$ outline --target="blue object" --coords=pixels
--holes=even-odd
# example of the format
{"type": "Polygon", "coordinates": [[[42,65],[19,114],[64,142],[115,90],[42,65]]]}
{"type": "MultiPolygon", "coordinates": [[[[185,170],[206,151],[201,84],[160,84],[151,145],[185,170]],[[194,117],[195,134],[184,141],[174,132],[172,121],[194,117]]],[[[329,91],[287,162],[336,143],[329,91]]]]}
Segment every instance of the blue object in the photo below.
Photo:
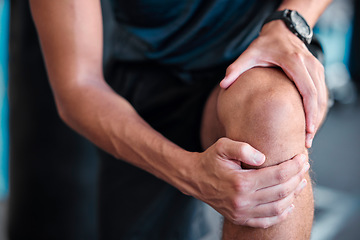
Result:
{"type": "Polygon", "coordinates": [[[241,0],[236,1],[226,0],[195,0],[191,1],[173,0],[135,0],[131,1],[111,0],[118,27],[112,36],[114,41],[114,57],[123,61],[139,62],[150,61],[173,68],[179,74],[189,71],[195,71],[227,66],[237,58],[258,35],[265,18],[276,9],[280,2],[279,0],[262,2],[254,0],[249,1],[241,0]]]}
{"type": "Polygon", "coordinates": [[[8,68],[8,54],[9,20],[9,0],[0,0],[0,200],[6,197],[8,193],[9,186],[8,175],[8,136],[8,105],[7,90],[8,68]]]}

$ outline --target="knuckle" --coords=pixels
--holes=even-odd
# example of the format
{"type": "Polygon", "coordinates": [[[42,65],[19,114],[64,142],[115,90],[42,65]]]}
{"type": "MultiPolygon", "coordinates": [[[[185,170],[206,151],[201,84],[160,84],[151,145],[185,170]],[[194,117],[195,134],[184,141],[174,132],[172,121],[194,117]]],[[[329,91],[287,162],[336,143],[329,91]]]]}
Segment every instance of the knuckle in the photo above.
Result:
{"type": "Polygon", "coordinates": [[[294,52],[293,52],[289,55],[291,56],[290,58],[297,62],[302,61],[303,61],[303,56],[300,52],[296,51],[294,52]]]}
{"type": "Polygon", "coordinates": [[[290,190],[287,188],[283,188],[285,189],[281,189],[278,193],[279,200],[280,199],[282,199],[286,197],[290,194],[290,190]]]}
{"type": "Polygon", "coordinates": [[[315,85],[311,85],[313,86],[309,87],[308,91],[308,95],[313,98],[317,98],[318,93],[316,88],[315,85]]]}
{"type": "Polygon", "coordinates": [[[237,193],[242,195],[247,194],[251,191],[252,187],[252,185],[250,181],[246,179],[242,179],[241,181],[236,181],[234,184],[234,188],[237,193]]]}
{"type": "Polygon", "coordinates": [[[233,214],[234,217],[238,218],[242,216],[245,210],[246,212],[250,207],[251,204],[249,200],[240,197],[236,197],[230,200],[232,201],[230,202],[233,214]]]}
{"type": "Polygon", "coordinates": [[[236,212],[239,207],[239,202],[241,202],[237,199],[233,199],[231,202],[231,208],[234,210],[232,211],[233,213],[232,215],[233,219],[236,219],[236,212]]]}
{"type": "Polygon", "coordinates": [[[250,205],[249,201],[242,201],[238,202],[237,206],[237,210],[239,210],[239,211],[244,209],[248,209],[250,205]]]}
{"type": "Polygon", "coordinates": [[[216,149],[221,152],[224,150],[224,145],[225,145],[227,140],[225,139],[227,138],[221,138],[219,139],[218,139],[215,145],[216,149]]]}
{"type": "Polygon", "coordinates": [[[277,171],[277,175],[276,177],[279,182],[285,182],[288,178],[288,173],[287,169],[286,169],[282,167],[277,171]]]}
{"type": "Polygon", "coordinates": [[[226,138],[222,137],[223,138],[219,138],[217,141],[217,144],[224,144],[222,143],[226,142],[226,138]]]}
{"type": "Polygon", "coordinates": [[[272,211],[272,215],[274,216],[278,216],[282,214],[284,212],[284,208],[280,205],[282,204],[277,203],[275,204],[274,205],[272,211]]]}

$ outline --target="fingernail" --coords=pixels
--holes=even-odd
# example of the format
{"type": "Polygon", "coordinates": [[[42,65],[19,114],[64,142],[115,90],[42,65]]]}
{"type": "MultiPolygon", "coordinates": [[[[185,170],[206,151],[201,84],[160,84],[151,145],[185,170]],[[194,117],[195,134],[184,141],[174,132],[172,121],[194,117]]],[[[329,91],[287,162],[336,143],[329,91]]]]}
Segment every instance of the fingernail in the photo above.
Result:
{"type": "Polygon", "coordinates": [[[302,190],[307,184],[307,180],[305,179],[304,178],[300,184],[300,189],[302,190]]]}
{"type": "Polygon", "coordinates": [[[309,148],[313,147],[312,146],[313,140],[312,136],[309,140],[309,148]]]}
{"type": "Polygon", "coordinates": [[[253,156],[253,162],[256,164],[262,164],[265,160],[265,155],[257,151],[254,151],[252,158],[253,156]]]}
{"type": "Polygon", "coordinates": [[[291,213],[295,207],[294,204],[290,204],[292,205],[289,207],[288,213],[291,213]]]}
{"type": "Polygon", "coordinates": [[[306,163],[304,167],[304,172],[307,172],[310,168],[310,164],[308,163],[306,163]]]}

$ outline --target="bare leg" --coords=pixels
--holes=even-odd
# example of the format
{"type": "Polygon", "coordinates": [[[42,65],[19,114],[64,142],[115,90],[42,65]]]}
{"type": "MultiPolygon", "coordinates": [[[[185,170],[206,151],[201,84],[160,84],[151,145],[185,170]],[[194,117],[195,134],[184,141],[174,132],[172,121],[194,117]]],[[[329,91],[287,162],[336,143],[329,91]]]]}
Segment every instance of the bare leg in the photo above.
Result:
{"type": "MultiPolygon", "coordinates": [[[[224,137],[248,143],[266,155],[266,161],[261,167],[275,165],[285,161],[300,153],[308,154],[305,145],[305,117],[301,98],[295,86],[281,70],[273,68],[254,68],[245,73],[230,87],[226,90],[215,89],[208,101],[204,111],[201,136],[204,148],[208,147],[220,137],[224,137]]],[[[310,239],[314,208],[312,189],[309,176],[307,174],[308,185],[294,201],[295,209],[285,221],[269,228],[265,229],[246,227],[235,225],[225,219],[223,230],[223,240],[238,239],[310,239]]],[[[246,168],[250,166],[242,166],[246,168]]]]}

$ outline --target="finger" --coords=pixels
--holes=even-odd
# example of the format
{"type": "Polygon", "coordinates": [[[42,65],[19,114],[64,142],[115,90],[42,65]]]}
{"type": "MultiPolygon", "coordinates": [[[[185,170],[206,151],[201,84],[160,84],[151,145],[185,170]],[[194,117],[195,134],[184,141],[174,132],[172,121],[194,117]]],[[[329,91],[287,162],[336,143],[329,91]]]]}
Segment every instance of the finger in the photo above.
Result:
{"type": "Polygon", "coordinates": [[[298,89],[303,99],[303,103],[305,112],[306,126],[306,133],[313,134],[315,130],[315,125],[317,118],[317,110],[318,112],[317,101],[318,97],[316,88],[312,79],[306,67],[302,58],[298,57],[297,61],[291,58],[284,62],[281,66],[284,71],[290,79],[294,82],[298,89]]]}
{"type": "Polygon", "coordinates": [[[246,223],[247,226],[259,228],[267,228],[272,226],[276,224],[281,222],[286,219],[289,214],[293,211],[294,207],[294,205],[290,205],[281,215],[277,216],[261,218],[253,218],[249,219],[246,223]]]}
{"type": "Polygon", "coordinates": [[[280,200],[264,204],[259,205],[253,208],[252,211],[252,216],[256,218],[271,217],[278,216],[282,214],[287,208],[293,204],[295,196],[295,192],[290,193],[287,197],[280,200]]]}
{"type": "Polygon", "coordinates": [[[325,112],[326,112],[327,107],[328,93],[325,81],[324,68],[322,64],[315,58],[311,55],[311,57],[312,61],[309,61],[307,65],[308,68],[315,85],[317,89],[318,95],[318,106],[319,112],[317,120],[315,126],[315,133],[316,133],[318,129],[325,112]]]}
{"type": "Polygon", "coordinates": [[[255,193],[255,198],[257,202],[258,205],[263,204],[274,202],[285,198],[292,194],[297,194],[305,187],[307,183],[304,177],[305,174],[311,166],[307,163],[306,163],[303,168],[298,174],[291,178],[286,182],[285,183],[266,188],[258,190],[255,193]]]}
{"type": "Polygon", "coordinates": [[[255,188],[258,190],[269,187],[278,185],[287,181],[291,178],[299,173],[304,167],[306,161],[306,157],[304,154],[300,154],[295,156],[295,157],[280,164],[275,166],[269,167],[264,168],[244,174],[252,174],[248,176],[256,179],[256,184],[255,188]]]}
{"type": "Polygon", "coordinates": [[[319,110],[318,119],[315,131],[315,133],[317,132],[323,122],[324,119],[327,113],[328,109],[329,94],[327,86],[325,80],[325,75],[323,71],[321,72],[319,72],[319,78],[321,82],[322,90],[321,89],[321,94],[319,97],[319,110]]]}
{"type": "Polygon", "coordinates": [[[220,87],[225,89],[229,87],[241,74],[251,68],[252,62],[254,65],[254,58],[250,56],[249,51],[245,51],[227,68],[225,77],[224,78],[220,83],[220,87]]]}
{"type": "Polygon", "coordinates": [[[323,68],[320,62],[312,55],[310,55],[308,60],[306,66],[311,77],[313,81],[315,87],[317,91],[317,97],[316,101],[317,107],[318,112],[317,117],[314,122],[314,131],[312,132],[308,132],[306,135],[306,147],[309,148],[312,146],[312,142],[321,120],[320,120],[322,116],[322,112],[324,109],[324,104],[326,101],[326,88],[324,80],[321,71],[323,71],[323,68]]]}
{"type": "Polygon", "coordinates": [[[241,74],[250,69],[254,67],[267,67],[275,65],[269,62],[268,62],[261,59],[261,55],[258,54],[258,51],[254,50],[250,44],[250,47],[246,50],[227,68],[225,77],[224,78],[220,83],[220,87],[225,89],[229,87],[241,74]]]}
{"type": "Polygon", "coordinates": [[[298,196],[307,185],[307,180],[304,178],[300,183],[296,189],[294,193],[294,196],[298,196]]]}
{"type": "Polygon", "coordinates": [[[232,140],[227,138],[222,138],[217,141],[218,148],[219,153],[218,151],[219,156],[225,156],[225,158],[229,160],[233,160],[245,163],[250,165],[257,166],[258,166],[264,163],[265,159],[265,155],[260,152],[254,148],[250,145],[246,143],[235,141],[232,140]]]}

